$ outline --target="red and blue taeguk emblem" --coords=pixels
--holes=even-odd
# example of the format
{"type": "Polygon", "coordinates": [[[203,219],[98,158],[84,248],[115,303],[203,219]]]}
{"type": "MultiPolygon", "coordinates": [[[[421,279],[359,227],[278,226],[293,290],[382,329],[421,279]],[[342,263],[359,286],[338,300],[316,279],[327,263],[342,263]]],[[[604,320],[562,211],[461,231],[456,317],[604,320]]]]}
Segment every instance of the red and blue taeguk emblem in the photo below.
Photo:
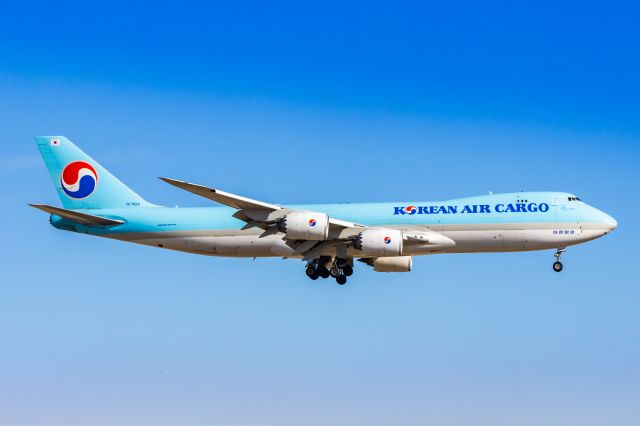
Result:
{"type": "Polygon", "coordinates": [[[410,215],[412,215],[416,213],[417,211],[417,207],[412,205],[405,207],[405,212],[410,215]]]}
{"type": "Polygon", "coordinates": [[[315,219],[310,219],[309,222],[309,226],[314,227],[315,227],[317,223],[315,219]]]}
{"type": "Polygon", "coordinates": [[[390,244],[391,242],[391,238],[388,236],[384,238],[384,243],[386,244],[390,244]]]}
{"type": "Polygon", "coordinates": [[[94,167],[88,163],[83,161],[74,161],[65,166],[61,174],[61,182],[62,190],[70,197],[76,199],[82,199],[92,194],[97,186],[98,175],[94,167]]]}

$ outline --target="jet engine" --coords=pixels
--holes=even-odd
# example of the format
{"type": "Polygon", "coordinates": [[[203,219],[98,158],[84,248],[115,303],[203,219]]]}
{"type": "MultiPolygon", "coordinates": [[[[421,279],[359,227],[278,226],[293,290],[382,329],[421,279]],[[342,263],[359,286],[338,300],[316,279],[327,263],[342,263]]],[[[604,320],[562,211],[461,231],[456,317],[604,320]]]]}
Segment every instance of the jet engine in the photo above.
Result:
{"type": "Polygon", "coordinates": [[[356,249],[362,251],[367,256],[373,256],[377,257],[384,256],[398,256],[402,253],[403,245],[403,236],[401,231],[389,229],[370,229],[362,232],[353,240],[353,244],[356,249]]]}
{"type": "Polygon", "coordinates": [[[398,256],[396,257],[379,257],[373,260],[372,264],[374,271],[379,272],[410,272],[412,268],[412,256],[398,256]]]}
{"type": "Polygon", "coordinates": [[[288,239],[299,240],[308,240],[320,241],[328,239],[329,225],[329,218],[327,214],[308,211],[294,211],[286,214],[279,222],[279,229],[286,234],[288,239]]]}

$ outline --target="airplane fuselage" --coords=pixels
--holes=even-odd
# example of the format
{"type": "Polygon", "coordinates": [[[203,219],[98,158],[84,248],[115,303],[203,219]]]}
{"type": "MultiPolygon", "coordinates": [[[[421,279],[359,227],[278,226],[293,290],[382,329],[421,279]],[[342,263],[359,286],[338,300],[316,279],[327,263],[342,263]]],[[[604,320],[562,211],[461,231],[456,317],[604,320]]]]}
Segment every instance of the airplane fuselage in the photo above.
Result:
{"type": "Polygon", "coordinates": [[[159,179],[173,186],[219,204],[224,207],[171,208],[154,205],[140,196],[64,136],[35,136],[35,140],[61,202],[61,207],[44,204],[29,204],[51,215],[51,224],[60,229],[168,249],[211,256],[300,258],[306,260],[305,273],[311,280],[332,277],[342,286],[354,272],[354,260],[359,260],[379,272],[410,272],[413,256],[443,253],[500,252],[556,249],[553,271],[562,272],[561,256],[566,247],[601,237],[618,226],[613,218],[570,194],[561,192],[529,192],[494,194],[441,201],[424,202],[278,205],[206,186],[166,177],[159,179]]]}
{"type": "MultiPolygon", "coordinates": [[[[438,253],[489,252],[523,251],[561,248],[595,239],[608,233],[617,226],[616,221],[605,213],[581,201],[571,194],[559,192],[521,192],[479,196],[442,201],[425,202],[288,205],[287,209],[325,212],[328,216],[368,226],[413,232],[434,231],[450,239],[453,243],[441,244],[405,245],[402,255],[425,255],[438,253]]],[[[122,225],[102,228],[93,226],[87,226],[52,215],[51,222],[57,228],[163,248],[213,256],[246,257],[302,257],[297,249],[296,243],[288,242],[282,233],[264,234],[264,230],[256,227],[246,229],[246,223],[232,216],[236,210],[229,207],[171,208],[165,207],[130,207],[118,209],[84,210],[95,215],[123,221],[122,225]]],[[[350,246],[347,253],[348,257],[368,257],[350,246]]],[[[336,256],[335,248],[327,247],[321,254],[325,256],[336,256]]]]}

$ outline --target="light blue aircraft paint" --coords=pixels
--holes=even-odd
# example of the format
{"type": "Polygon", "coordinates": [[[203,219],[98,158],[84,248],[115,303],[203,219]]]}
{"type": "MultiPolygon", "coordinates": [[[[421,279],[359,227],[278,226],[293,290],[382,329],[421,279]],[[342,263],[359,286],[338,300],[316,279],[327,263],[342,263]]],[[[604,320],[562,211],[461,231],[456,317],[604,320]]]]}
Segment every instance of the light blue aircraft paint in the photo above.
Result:
{"type": "Polygon", "coordinates": [[[134,206],[150,207],[151,205],[134,192],[93,159],[64,137],[36,137],[35,141],[50,174],[63,206],[68,209],[96,209],[119,208],[134,206]],[[64,176],[68,176],[69,182],[64,182],[64,176]],[[86,167],[87,163],[90,168],[86,167]]]}
{"type": "Polygon", "coordinates": [[[358,259],[381,272],[406,272],[412,269],[412,256],[443,253],[520,251],[556,249],[553,270],[562,271],[561,255],[566,247],[601,237],[616,228],[617,222],[607,214],[583,202],[573,194],[561,192],[524,192],[478,196],[442,201],[342,204],[276,205],[177,180],[161,178],[170,184],[225,205],[221,207],[189,208],[167,208],[147,202],[66,138],[62,136],[39,136],[35,139],[63,206],[31,205],[51,214],[51,223],[55,228],[164,248],[214,256],[251,257],[279,256],[307,260],[306,273],[312,279],[333,276],[340,285],[353,273],[353,260],[358,259]]]}

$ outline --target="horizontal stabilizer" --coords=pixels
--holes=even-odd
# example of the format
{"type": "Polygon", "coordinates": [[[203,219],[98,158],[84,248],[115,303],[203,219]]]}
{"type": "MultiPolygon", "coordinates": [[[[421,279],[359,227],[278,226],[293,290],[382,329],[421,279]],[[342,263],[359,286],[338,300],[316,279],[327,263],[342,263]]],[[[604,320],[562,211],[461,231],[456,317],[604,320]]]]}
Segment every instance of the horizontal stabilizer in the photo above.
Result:
{"type": "Polygon", "coordinates": [[[92,215],[62,208],[47,205],[35,204],[29,204],[30,206],[46,212],[83,225],[92,226],[113,226],[120,225],[125,222],[121,220],[109,219],[104,217],[92,215]]]}

